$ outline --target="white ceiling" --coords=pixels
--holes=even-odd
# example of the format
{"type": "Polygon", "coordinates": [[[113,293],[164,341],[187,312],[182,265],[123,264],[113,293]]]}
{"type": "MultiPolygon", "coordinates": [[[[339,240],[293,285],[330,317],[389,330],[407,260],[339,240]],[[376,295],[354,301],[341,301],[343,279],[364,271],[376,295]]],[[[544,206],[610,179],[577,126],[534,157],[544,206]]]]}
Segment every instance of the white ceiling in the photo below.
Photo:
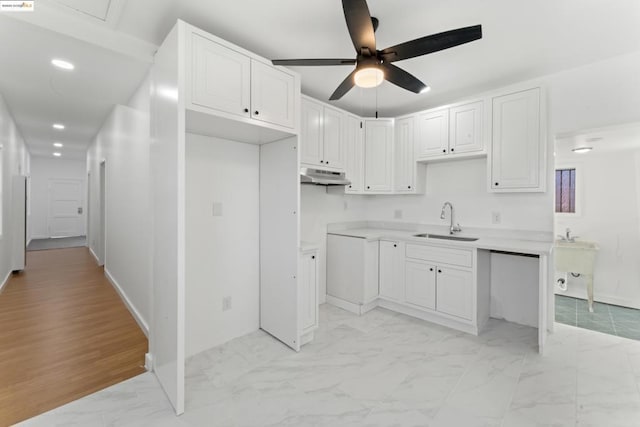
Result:
{"type": "MultiPolygon", "coordinates": [[[[214,1],[189,0],[39,0],[35,12],[15,15],[16,20],[0,16],[0,38],[22,42],[0,44],[0,89],[14,113],[33,154],[49,154],[52,139],[62,139],[81,154],[96,133],[114,103],[125,103],[143,77],[155,46],[160,44],[177,19],[181,18],[229,41],[270,59],[312,57],[354,57],[339,0],[275,0],[258,2],[254,0],[214,1]],[[66,56],[77,64],[77,70],[64,74],[48,65],[53,55],[66,56]],[[68,127],[63,136],[52,131],[50,125],[53,120],[63,121],[68,127]],[[92,46],[88,41],[103,47],[92,46]]],[[[613,2],[598,0],[455,0],[369,0],[370,12],[381,21],[376,37],[379,49],[437,32],[478,24],[483,26],[484,39],[441,52],[396,63],[432,87],[429,93],[418,95],[400,89],[386,82],[377,89],[354,89],[335,104],[357,114],[373,115],[377,108],[381,116],[393,116],[445,103],[486,90],[635,51],[640,51],[640,0],[617,0],[613,2]]],[[[303,92],[325,101],[352,69],[348,67],[296,67],[302,76],[303,92]]]]}
{"type": "Polygon", "coordinates": [[[597,156],[598,154],[611,152],[629,150],[640,151],[640,123],[627,123],[629,124],[611,126],[602,128],[586,130],[566,135],[562,135],[557,138],[555,144],[555,155],[556,159],[566,160],[571,159],[578,159],[584,156],[597,156]],[[592,147],[593,150],[587,153],[576,153],[571,150],[580,147],[592,147]]]}

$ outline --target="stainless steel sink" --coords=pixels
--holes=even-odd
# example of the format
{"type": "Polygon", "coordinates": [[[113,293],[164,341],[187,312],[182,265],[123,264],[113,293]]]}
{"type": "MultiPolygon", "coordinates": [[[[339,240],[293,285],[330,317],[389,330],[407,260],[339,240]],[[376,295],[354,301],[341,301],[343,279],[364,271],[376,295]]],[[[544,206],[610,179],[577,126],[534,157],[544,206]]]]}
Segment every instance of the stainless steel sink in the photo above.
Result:
{"type": "Polygon", "coordinates": [[[466,237],[450,235],[441,235],[435,234],[423,233],[421,234],[417,234],[413,236],[417,237],[428,238],[439,239],[459,241],[477,241],[478,239],[479,238],[470,237],[466,237]]]}

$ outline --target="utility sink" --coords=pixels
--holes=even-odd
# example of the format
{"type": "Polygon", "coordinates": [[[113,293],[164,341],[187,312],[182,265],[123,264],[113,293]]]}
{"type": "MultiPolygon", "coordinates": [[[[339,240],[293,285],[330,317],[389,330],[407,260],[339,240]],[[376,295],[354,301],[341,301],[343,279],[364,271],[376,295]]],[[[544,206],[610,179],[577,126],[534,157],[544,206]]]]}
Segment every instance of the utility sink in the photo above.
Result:
{"type": "Polygon", "coordinates": [[[592,275],[594,266],[595,258],[598,248],[596,242],[582,241],[575,241],[573,242],[561,240],[556,240],[555,245],[555,267],[556,271],[585,274],[592,275]]]}
{"type": "Polygon", "coordinates": [[[470,237],[466,237],[450,235],[441,235],[435,234],[423,233],[421,234],[417,234],[413,236],[417,237],[428,238],[448,240],[461,241],[477,241],[478,239],[479,238],[470,237]]]}

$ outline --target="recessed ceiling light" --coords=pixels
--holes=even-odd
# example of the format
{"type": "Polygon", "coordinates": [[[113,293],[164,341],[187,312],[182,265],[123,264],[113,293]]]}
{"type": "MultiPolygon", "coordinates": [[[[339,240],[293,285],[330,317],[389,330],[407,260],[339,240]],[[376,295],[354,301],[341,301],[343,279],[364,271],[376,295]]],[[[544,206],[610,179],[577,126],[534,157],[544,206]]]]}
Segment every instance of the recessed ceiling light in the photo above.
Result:
{"type": "Polygon", "coordinates": [[[572,149],[573,152],[578,153],[586,153],[592,150],[594,148],[592,147],[579,147],[572,149]]]}
{"type": "Polygon", "coordinates": [[[54,144],[53,142],[53,146],[58,148],[62,148],[63,146],[63,144],[59,142],[55,142],[54,144]]]}
{"type": "Polygon", "coordinates": [[[73,70],[75,67],[72,63],[61,59],[52,59],[51,64],[61,69],[68,70],[73,70]]]}
{"type": "Polygon", "coordinates": [[[55,129],[61,130],[65,129],[65,126],[63,124],[57,123],[55,124],[54,124],[51,126],[55,129]]]}
{"type": "Polygon", "coordinates": [[[53,156],[58,157],[60,157],[62,154],[59,152],[55,152],[54,151],[53,156]]]}

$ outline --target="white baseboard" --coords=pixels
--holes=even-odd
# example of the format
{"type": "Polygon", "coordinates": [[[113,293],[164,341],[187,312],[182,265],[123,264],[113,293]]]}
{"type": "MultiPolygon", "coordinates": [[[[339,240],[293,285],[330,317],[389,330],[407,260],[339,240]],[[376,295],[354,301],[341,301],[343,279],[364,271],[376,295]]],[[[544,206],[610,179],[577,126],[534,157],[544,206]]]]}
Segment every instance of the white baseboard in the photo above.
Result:
{"type": "Polygon", "coordinates": [[[149,328],[146,322],[142,317],[138,311],[117,282],[105,267],[104,273],[107,278],[121,298],[132,315],[140,327],[147,338],[149,338],[149,328]]]}
{"type": "Polygon", "coordinates": [[[377,299],[372,300],[372,301],[362,305],[350,302],[330,295],[326,295],[326,303],[333,305],[337,307],[358,315],[362,315],[378,306],[378,302],[377,299]]]}
{"type": "Polygon", "coordinates": [[[4,289],[4,288],[7,284],[12,273],[11,269],[7,274],[4,279],[0,285],[0,294],[4,289]]]}
{"type": "Polygon", "coordinates": [[[453,329],[468,333],[474,335],[478,335],[478,328],[475,326],[451,319],[440,314],[433,314],[423,310],[414,308],[409,306],[380,298],[378,301],[378,306],[384,308],[403,314],[453,329]]]}
{"type": "Polygon", "coordinates": [[[90,253],[94,258],[97,264],[100,265],[100,262],[98,257],[90,246],[89,245],[89,249],[90,253]]]}
{"type": "Polygon", "coordinates": [[[150,372],[153,371],[153,357],[151,353],[146,353],[145,356],[145,369],[150,372]]]}

